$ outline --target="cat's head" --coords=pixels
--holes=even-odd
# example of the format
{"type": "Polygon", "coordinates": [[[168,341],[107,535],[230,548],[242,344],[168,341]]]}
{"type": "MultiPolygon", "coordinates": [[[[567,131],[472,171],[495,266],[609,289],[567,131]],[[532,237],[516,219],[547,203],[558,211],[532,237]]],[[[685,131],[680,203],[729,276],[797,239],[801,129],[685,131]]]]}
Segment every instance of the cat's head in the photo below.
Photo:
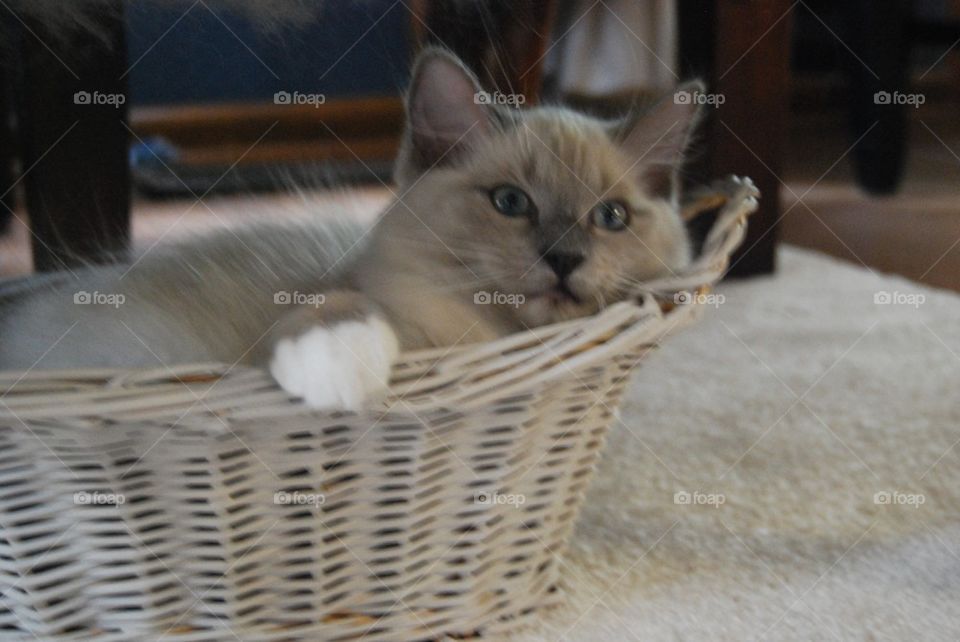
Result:
{"type": "Polygon", "coordinates": [[[515,108],[500,104],[501,96],[484,93],[473,74],[455,57],[442,49],[427,49],[414,67],[407,103],[407,129],[395,172],[401,203],[397,210],[408,210],[409,224],[422,243],[418,251],[431,252],[460,281],[464,295],[477,295],[478,302],[504,306],[524,324],[532,326],[589,314],[626,296],[636,283],[676,271],[690,260],[687,234],[678,212],[677,170],[697,119],[698,106],[673,100],[672,96],[644,113],[606,122],[560,107],[515,108]]]}

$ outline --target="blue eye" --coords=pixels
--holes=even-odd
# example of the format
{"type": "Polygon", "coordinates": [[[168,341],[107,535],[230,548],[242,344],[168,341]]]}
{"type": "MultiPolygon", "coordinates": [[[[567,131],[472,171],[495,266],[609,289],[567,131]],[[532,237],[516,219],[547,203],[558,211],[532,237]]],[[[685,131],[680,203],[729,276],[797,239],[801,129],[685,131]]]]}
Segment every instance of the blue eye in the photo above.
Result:
{"type": "Polygon", "coordinates": [[[529,196],[521,189],[513,185],[502,185],[494,188],[490,192],[490,199],[495,208],[502,214],[509,217],[514,217],[529,216],[533,211],[533,203],[529,196]]]}
{"type": "Polygon", "coordinates": [[[592,223],[599,228],[611,231],[620,231],[626,228],[629,223],[630,218],[629,213],[625,205],[617,201],[609,201],[601,203],[594,207],[590,214],[592,223]]]}

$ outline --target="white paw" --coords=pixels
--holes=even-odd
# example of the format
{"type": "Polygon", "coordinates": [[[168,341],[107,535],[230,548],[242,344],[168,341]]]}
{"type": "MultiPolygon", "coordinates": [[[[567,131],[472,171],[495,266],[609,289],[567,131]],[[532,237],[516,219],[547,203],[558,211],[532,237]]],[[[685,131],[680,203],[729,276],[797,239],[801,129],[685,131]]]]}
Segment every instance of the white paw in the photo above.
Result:
{"type": "Polygon", "coordinates": [[[391,367],[399,354],[399,342],[391,327],[379,318],[372,316],[363,321],[347,321],[328,326],[317,326],[294,338],[281,339],[276,345],[269,366],[270,372],[284,390],[302,398],[311,407],[321,409],[343,409],[357,411],[386,394],[391,367]]]}

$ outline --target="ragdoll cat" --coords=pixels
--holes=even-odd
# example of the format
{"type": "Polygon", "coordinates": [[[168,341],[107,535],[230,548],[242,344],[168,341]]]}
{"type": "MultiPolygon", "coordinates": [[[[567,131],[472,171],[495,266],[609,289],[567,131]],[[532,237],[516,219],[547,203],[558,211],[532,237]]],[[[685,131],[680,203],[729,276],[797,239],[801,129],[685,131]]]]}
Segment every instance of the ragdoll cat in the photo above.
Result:
{"type": "Polygon", "coordinates": [[[677,208],[677,168],[697,117],[697,106],[668,99],[644,113],[616,122],[601,121],[556,106],[517,110],[483,101],[477,79],[451,53],[427,48],[416,62],[407,99],[407,125],[395,171],[398,195],[371,229],[362,232],[344,224],[261,224],[147,252],[136,264],[89,268],[63,286],[36,292],[7,314],[0,329],[0,370],[76,366],[168,366],[175,363],[217,361],[265,365],[283,388],[315,407],[357,410],[385,393],[390,367],[400,350],[488,340],[530,327],[586,315],[622,298],[639,282],[676,270],[689,261],[688,240],[677,208]]]}

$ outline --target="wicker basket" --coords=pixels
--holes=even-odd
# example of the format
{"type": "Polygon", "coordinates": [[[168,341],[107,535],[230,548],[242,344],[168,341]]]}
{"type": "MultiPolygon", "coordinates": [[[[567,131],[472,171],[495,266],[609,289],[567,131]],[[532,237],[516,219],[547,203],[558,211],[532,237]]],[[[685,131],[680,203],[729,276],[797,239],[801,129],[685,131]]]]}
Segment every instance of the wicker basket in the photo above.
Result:
{"type": "Polygon", "coordinates": [[[756,190],[748,180],[729,179],[716,190],[725,202],[697,261],[682,275],[650,284],[635,302],[615,304],[592,318],[545,327],[486,344],[405,354],[397,368],[387,408],[358,415],[313,413],[284,395],[261,370],[214,365],[145,371],[90,370],[0,373],[0,487],[0,634],[5,639],[345,640],[498,639],[561,598],[558,563],[629,373],[656,343],[694,318],[702,307],[674,293],[701,292],[722,275],[731,251],[742,241],[746,215],[756,207],[756,190]]]}

